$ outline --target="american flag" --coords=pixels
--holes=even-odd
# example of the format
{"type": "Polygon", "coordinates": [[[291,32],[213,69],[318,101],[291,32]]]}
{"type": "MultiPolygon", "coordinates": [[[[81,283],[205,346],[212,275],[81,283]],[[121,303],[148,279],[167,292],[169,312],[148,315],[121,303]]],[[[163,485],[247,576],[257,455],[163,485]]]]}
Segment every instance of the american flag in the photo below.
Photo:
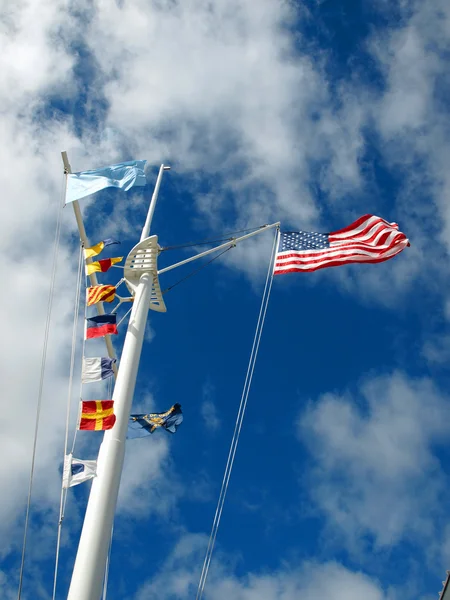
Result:
{"type": "Polygon", "coordinates": [[[390,223],[377,216],[369,215],[364,215],[345,228],[331,233],[299,232],[286,232],[280,234],[279,245],[274,267],[274,274],[280,274],[292,272],[309,272],[323,268],[358,262],[371,263],[382,262],[391,258],[410,245],[405,235],[399,231],[397,223],[390,223]]]}

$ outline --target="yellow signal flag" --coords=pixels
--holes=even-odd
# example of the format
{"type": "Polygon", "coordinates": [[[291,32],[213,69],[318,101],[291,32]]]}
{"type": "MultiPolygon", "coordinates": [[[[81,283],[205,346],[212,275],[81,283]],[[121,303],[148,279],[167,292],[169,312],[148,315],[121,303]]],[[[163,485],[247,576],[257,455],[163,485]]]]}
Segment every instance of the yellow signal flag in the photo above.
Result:
{"type": "Polygon", "coordinates": [[[111,302],[115,299],[116,290],[115,286],[109,285],[99,285],[87,288],[87,306],[90,306],[99,302],[111,302]]]}
{"type": "Polygon", "coordinates": [[[95,261],[90,263],[86,265],[85,269],[86,271],[86,275],[89,275],[95,272],[105,272],[109,270],[111,266],[122,261],[124,257],[117,257],[113,258],[105,259],[99,261],[95,261]]]}

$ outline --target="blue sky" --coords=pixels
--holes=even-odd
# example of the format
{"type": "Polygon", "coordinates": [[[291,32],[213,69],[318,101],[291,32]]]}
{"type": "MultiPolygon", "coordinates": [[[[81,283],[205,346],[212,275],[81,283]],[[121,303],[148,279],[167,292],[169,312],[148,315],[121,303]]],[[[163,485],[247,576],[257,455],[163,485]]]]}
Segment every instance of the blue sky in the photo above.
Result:
{"type": "MultiPolygon", "coordinates": [[[[4,278],[10,291],[1,297],[3,315],[1,451],[7,458],[0,468],[4,490],[0,504],[0,590],[3,598],[16,598],[56,210],[63,184],[60,150],[67,150],[74,171],[137,158],[150,161],[149,187],[128,192],[106,191],[83,202],[85,225],[91,242],[114,236],[123,242],[103,255],[126,255],[138,239],[160,162],[173,166],[164,177],[152,227],[163,246],[219,237],[224,233],[280,220],[285,230],[333,231],[368,212],[398,223],[412,245],[391,261],[377,265],[355,265],[275,278],[253,383],[205,595],[210,600],[282,600],[328,598],[340,600],[429,600],[436,597],[450,560],[450,529],[447,521],[449,384],[450,320],[449,270],[450,194],[449,90],[450,8],[445,0],[424,3],[417,0],[309,0],[287,3],[248,0],[96,2],[41,0],[0,8],[2,85],[0,121],[4,140],[1,152],[5,175],[1,243],[4,257],[13,254],[18,267],[4,260],[4,278]]],[[[249,358],[273,235],[266,233],[244,243],[166,295],[167,314],[150,314],[133,407],[135,411],[166,409],[180,401],[186,419],[175,436],[159,431],[152,438],[129,441],[114,531],[108,598],[182,600],[195,596],[249,358]]],[[[77,261],[77,234],[71,207],[65,208],[43,401],[23,598],[51,598],[77,261]]],[[[65,520],[57,598],[66,596],[90,483],[71,489],[65,520]]],[[[101,434],[80,432],[76,455],[94,459],[101,434]]],[[[160,257],[162,267],[188,256],[190,249],[169,251],[160,257]]],[[[191,270],[190,266],[161,276],[163,289],[191,270]]],[[[102,342],[92,342],[88,354],[103,354],[102,342]]],[[[85,395],[107,394],[106,388],[93,386],[85,395]]],[[[113,283],[117,269],[100,278],[113,283]]],[[[76,414],[77,384],[72,404],[72,422],[76,414]]],[[[125,328],[114,342],[119,353],[125,328]]]]}

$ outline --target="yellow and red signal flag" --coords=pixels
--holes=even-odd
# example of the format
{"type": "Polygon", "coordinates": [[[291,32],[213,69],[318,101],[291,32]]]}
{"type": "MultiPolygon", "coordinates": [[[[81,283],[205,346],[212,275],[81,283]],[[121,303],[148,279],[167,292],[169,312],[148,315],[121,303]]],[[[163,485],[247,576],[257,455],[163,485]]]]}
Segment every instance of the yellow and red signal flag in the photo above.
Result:
{"type": "Polygon", "coordinates": [[[110,258],[92,262],[86,265],[85,269],[86,271],[86,275],[89,275],[95,272],[105,272],[109,270],[113,265],[122,261],[124,257],[117,257],[113,258],[110,258]]]}
{"type": "Polygon", "coordinates": [[[104,240],[91,247],[84,249],[84,255],[86,259],[91,257],[96,256],[101,253],[104,248],[110,245],[120,244],[120,242],[111,238],[108,238],[104,240]]]}
{"type": "Polygon", "coordinates": [[[97,431],[110,429],[114,426],[116,419],[114,412],[114,400],[96,400],[92,401],[81,401],[81,414],[78,429],[83,430],[93,430],[97,431]]]}
{"type": "Polygon", "coordinates": [[[87,288],[87,306],[90,306],[99,302],[111,302],[115,299],[116,290],[115,286],[111,285],[98,285],[87,288]]]}

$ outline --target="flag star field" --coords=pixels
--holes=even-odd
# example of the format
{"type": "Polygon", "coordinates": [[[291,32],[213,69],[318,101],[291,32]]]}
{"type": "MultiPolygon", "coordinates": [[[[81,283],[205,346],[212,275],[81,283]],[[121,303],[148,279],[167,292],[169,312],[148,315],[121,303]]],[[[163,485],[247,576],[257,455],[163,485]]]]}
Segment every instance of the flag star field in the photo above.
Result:
{"type": "Polygon", "coordinates": [[[450,418],[450,103],[450,3],[446,0],[305,0],[296,3],[267,0],[71,2],[42,0],[0,9],[1,42],[2,213],[0,243],[3,257],[0,448],[0,599],[19,600],[66,600],[90,489],[102,476],[96,460],[103,436],[111,437],[122,414],[115,404],[114,383],[133,303],[123,278],[127,257],[139,241],[161,163],[171,168],[164,172],[149,234],[158,236],[158,271],[264,226],[280,222],[229,249],[159,274],[159,282],[167,312],[149,311],[128,428],[105,597],[109,600],[191,600],[196,597],[235,427],[240,434],[203,596],[203,600],[429,600],[437,598],[450,566],[450,522],[447,497],[450,481],[448,425],[450,418]],[[241,429],[238,414],[250,358],[258,352],[241,429]],[[82,248],[74,212],[79,204],[88,239],[82,248]],[[20,577],[31,470],[33,474],[23,573],[20,577]],[[53,595],[60,506],[63,506],[57,579],[53,595]],[[109,335],[118,360],[109,358],[104,335],[109,335]],[[66,150],[72,173],[65,175],[60,152],[66,150]],[[257,323],[264,320],[264,330],[253,346],[257,323]],[[270,298],[266,312],[260,301],[269,288],[270,298]]]}
{"type": "Polygon", "coordinates": [[[290,250],[298,250],[329,248],[328,235],[326,234],[299,232],[297,233],[282,233],[281,236],[279,251],[290,250]]]}

